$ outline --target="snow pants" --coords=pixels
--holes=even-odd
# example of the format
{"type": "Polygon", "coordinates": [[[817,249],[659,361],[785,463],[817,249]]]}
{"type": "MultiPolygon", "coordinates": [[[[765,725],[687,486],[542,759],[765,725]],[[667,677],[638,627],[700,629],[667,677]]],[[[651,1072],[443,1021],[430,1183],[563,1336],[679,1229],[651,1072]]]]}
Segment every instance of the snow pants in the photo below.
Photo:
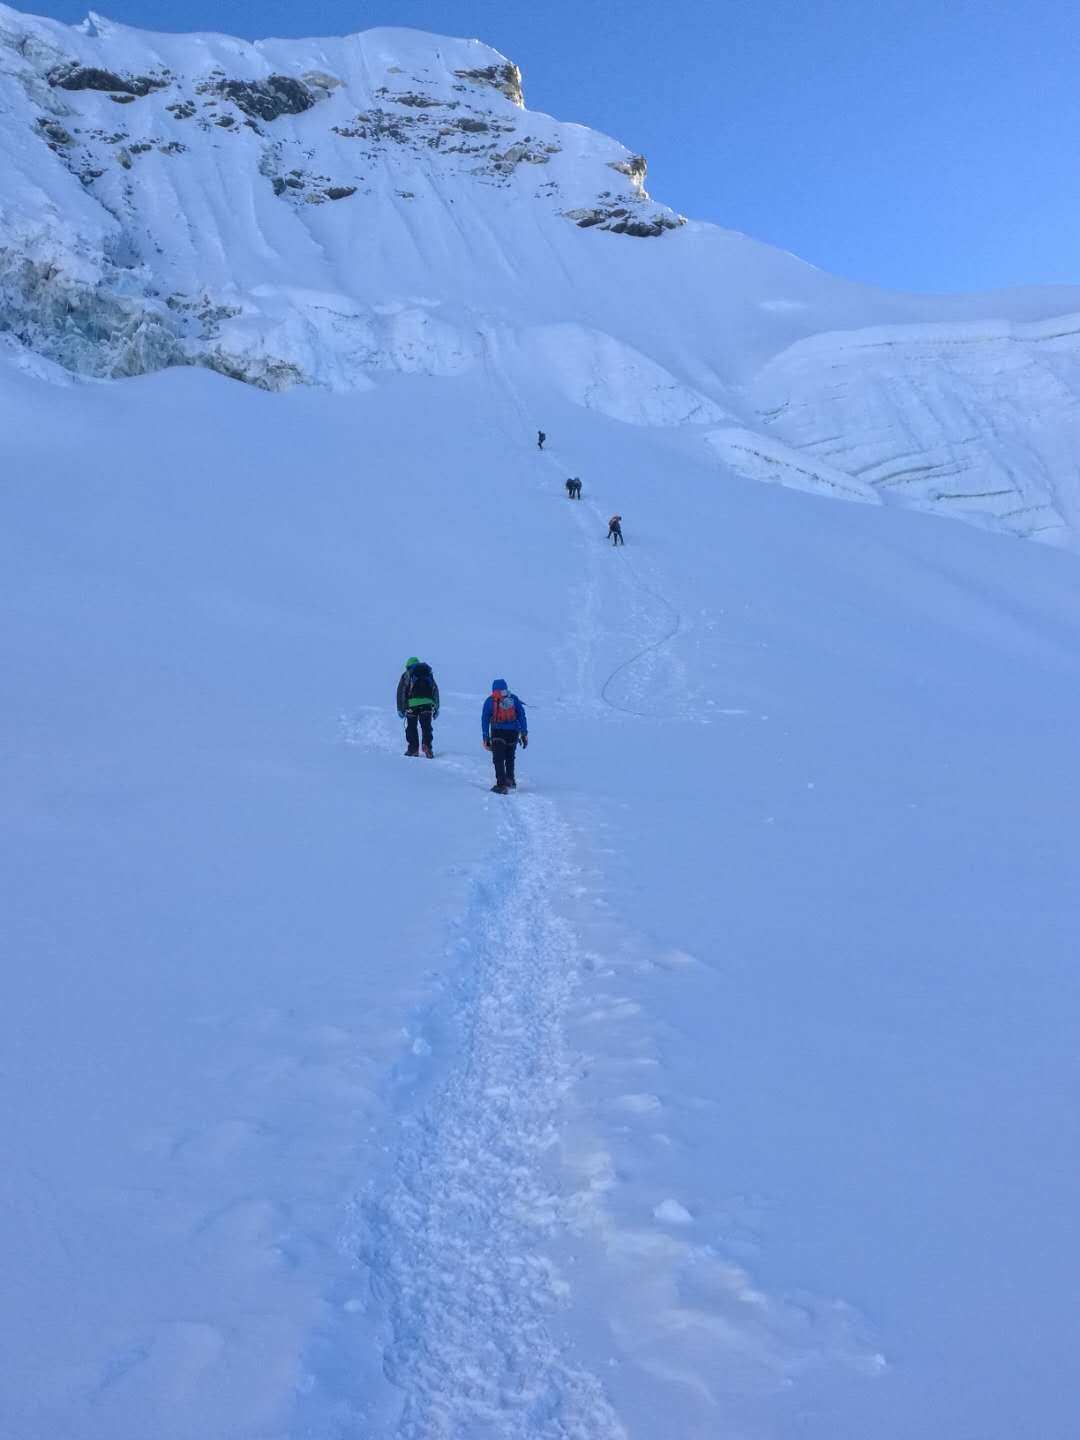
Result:
{"type": "Polygon", "coordinates": [[[515,783],[515,763],[518,735],[517,731],[502,731],[492,728],[490,735],[492,754],[497,784],[511,786],[515,783]]]}
{"type": "Polygon", "coordinates": [[[432,707],[425,706],[411,709],[407,712],[405,723],[405,731],[407,746],[410,751],[417,751],[419,747],[418,734],[418,726],[424,745],[431,747],[433,742],[432,735],[432,707]]]}

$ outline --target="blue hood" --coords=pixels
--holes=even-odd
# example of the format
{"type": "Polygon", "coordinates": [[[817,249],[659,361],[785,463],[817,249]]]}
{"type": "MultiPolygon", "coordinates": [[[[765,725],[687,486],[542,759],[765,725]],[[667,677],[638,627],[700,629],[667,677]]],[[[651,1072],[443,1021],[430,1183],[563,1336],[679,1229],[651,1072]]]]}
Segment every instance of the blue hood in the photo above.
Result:
{"type": "Polygon", "coordinates": [[[505,679],[501,678],[497,678],[492,681],[491,688],[492,692],[500,690],[508,690],[509,688],[505,679]]]}

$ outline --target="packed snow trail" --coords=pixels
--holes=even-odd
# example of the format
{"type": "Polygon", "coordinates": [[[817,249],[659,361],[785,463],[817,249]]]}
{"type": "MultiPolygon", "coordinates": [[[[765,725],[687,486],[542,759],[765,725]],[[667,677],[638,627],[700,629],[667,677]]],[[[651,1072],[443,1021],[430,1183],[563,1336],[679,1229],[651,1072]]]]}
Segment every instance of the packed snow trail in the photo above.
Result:
{"type": "Polygon", "coordinates": [[[406,1121],[391,1189],[367,1202],[363,1255],[374,1289],[385,1297],[392,1331],[384,1371],[405,1396],[396,1434],[403,1440],[620,1440],[625,1434],[597,1379],[571,1362],[554,1334],[558,1308],[568,1291],[542,1247],[560,1225],[559,1202],[546,1173],[559,1138],[558,1112],[573,1077],[562,1026],[581,960],[572,929],[555,914],[551,895],[567,882],[569,837],[550,800],[520,795],[498,817],[491,836],[496,859],[477,887],[455,951],[460,968],[451,992],[452,1015],[436,1017],[455,1037],[450,1070],[420,1114],[406,1121]]]}
{"type": "MultiPolygon", "coordinates": [[[[587,672],[593,660],[599,630],[597,589],[602,564],[591,525],[602,525],[602,511],[591,498],[583,502],[580,497],[568,500],[580,537],[583,566],[587,576],[579,603],[572,606],[576,619],[573,662],[581,700],[595,689],[587,672]]],[[[660,591],[641,580],[636,564],[625,556],[625,546],[613,546],[605,539],[603,548],[623,550],[617,575],[625,587],[628,574],[630,586],[660,610],[652,624],[652,617],[644,617],[643,628],[654,633],[636,650],[609,670],[599,689],[599,700],[603,705],[634,718],[653,719],[647,712],[619,702],[608,694],[614,682],[640,662],[657,653],[678,637],[684,623],[681,613],[660,591]]],[[[480,331],[481,351],[493,394],[497,382],[502,385],[517,416],[518,425],[503,425],[510,440],[520,427],[525,434],[530,420],[516,384],[505,368],[497,364],[491,352],[491,339],[480,331]]],[[[564,489],[567,472],[574,470],[546,438],[540,454],[541,462],[560,477],[560,484],[564,489]]]]}
{"type": "Polygon", "coordinates": [[[0,549],[16,602],[3,616],[11,701],[2,710],[10,947],[0,1019],[11,1104],[4,1110],[8,1384],[0,1395],[0,1432],[25,1440],[387,1440],[619,1435],[619,1421],[639,1440],[955,1440],[1075,1439],[1060,1385],[1074,1331],[1078,1158],[1059,1101],[1077,1088],[1074,846],[1079,634],[1075,558],[881,507],[839,505],[719,474],[698,436],[636,430],[521,390],[595,503],[631,521],[625,557],[571,510],[530,425],[508,442],[490,383],[415,380],[347,398],[305,390],[277,399],[190,368],[117,386],[51,386],[20,370],[9,380],[15,483],[3,488],[0,549]],[[503,665],[538,721],[517,797],[493,797],[475,723],[485,684],[503,665]],[[435,664],[444,696],[434,764],[408,764],[391,697],[402,659],[420,645],[435,664]],[[598,699],[604,676],[667,628],[666,614],[634,587],[625,558],[684,615],[681,634],[625,670],[608,695],[657,718],[619,716],[598,699]],[[345,705],[361,709],[352,748],[330,744],[325,720],[345,705]],[[160,457],[153,473],[116,465],[116,435],[160,457]],[[427,535],[423,584],[402,589],[402,559],[427,535]]]}

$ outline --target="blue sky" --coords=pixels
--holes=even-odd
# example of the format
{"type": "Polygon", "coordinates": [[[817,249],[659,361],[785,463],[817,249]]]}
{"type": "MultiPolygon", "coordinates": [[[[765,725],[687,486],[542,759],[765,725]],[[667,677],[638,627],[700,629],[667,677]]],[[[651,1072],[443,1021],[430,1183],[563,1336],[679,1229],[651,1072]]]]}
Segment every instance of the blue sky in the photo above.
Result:
{"type": "MultiPolygon", "coordinates": [[[[696,0],[521,3],[505,0],[98,0],[113,19],[158,30],[217,29],[244,36],[334,34],[391,24],[477,37],[501,49],[522,66],[528,105],[604,130],[648,157],[652,194],[692,217],[718,222],[783,247],[832,272],[895,288],[928,291],[983,289],[1029,283],[1080,282],[1080,209],[1074,159],[1080,124],[1080,25],[1066,0],[766,0],[696,0]]],[[[43,0],[19,7],[75,22],[87,8],[75,0],[43,0]]]]}

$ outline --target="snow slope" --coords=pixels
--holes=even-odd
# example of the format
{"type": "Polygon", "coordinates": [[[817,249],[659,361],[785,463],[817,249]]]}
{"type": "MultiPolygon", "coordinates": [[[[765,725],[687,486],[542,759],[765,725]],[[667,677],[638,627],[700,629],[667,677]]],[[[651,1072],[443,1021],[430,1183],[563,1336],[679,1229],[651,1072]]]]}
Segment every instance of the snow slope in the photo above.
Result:
{"type": "Polygon", "coordinates": [[[385,28],[343,38],[248,43],[222,35],[165,35],[133,30],[93,14],[78,28],[0,8],[0,330],[78,373],[119,377],[195,363],[273,390],[299,383],[355,392],[397,373],[480,377],[494,360],[523,383],[538,371],[571,402],[632,424],[705,425],[720,460],[755,478],[958,516],[986,527],[1076,548],[1080,290],[1063,287],[980,297],[918,297],[890,294],[840,280],[740,235],[684,219],[647,197],[644,159],[605,135],[525,109],[518,67],[482,43],[385,28]]]}
{"type": "MultiPolygon", "coordinates": [[[[753,380],[753,396],[762,428],[795,449],[800,465],[842,470],[847,485],[922,509],[946,513],[1022,536],[1075,545],[1080,495],[1068,480],[1080,445],[1078,317],[1027,325],[1007,323],[893,327],[819,336],[795,344],[763,368],[753,380]]],[[[720,437],[720,452],[732,453],[720,437]]],[[[775,461],[780,476],[787,461],[775,461]]]]}
{"type": "Polygon", "coordinates": [[[645,194],[643,160],[607,137],[525,110],[518,68],[482,44],[396,30],[291,42],[143,34],[94,16],[74,29],[0,6],[0,520],[4,914],[0,1434],[24,1440],[729,1440],[1072,1440],[1078,1190],[1074,844],[1078,705],[1076,289],[918,299],[851,285],[741,236],[680,218],[645,194]],[[514,797],[493,797],[477,718],[496,673],[529,702],[532,736],[514,797]],[[418,651],[435,664],[443,695],[435,763],[406,764],[391,698],[403,658],[418,651]],[[628,547],[604,545],[605,517],[619,509],[628,547]]]}
{"type": "Polygon", "coordinates": [[[1076,1345],[1078,1151],[1068,1106],[1077,1086],[1075,827],[1080,620],[1075,557],[937,519],[760,485],[724,467],[695,425],[625,424],[536,369],[527,383],[510,349],[454,376],[395,375],[348,397],[304,386],[278,396],[188,367],[111,384],[80,382],[23,350],[2,365],[4,705],[3,1273],[1,1432],[27,1440],[341,1440],[345,1437],[691,1440],[957,1440],[1072,1440],[1075,1413],[1063,1381],[1076,1345]],[[495,673],[530,702],[531,736],[516,796],[493,797],[477,718],[495,673]],[[403,658],[416,651],[433,660],[444,696],[435,763],[405,762],[391,696],[403,658]],[[626,550],[604,545],[605,518],[624,514],[626,550]],[[583,477],[583,502],[565,500],[565,475],[583,477]]]}

